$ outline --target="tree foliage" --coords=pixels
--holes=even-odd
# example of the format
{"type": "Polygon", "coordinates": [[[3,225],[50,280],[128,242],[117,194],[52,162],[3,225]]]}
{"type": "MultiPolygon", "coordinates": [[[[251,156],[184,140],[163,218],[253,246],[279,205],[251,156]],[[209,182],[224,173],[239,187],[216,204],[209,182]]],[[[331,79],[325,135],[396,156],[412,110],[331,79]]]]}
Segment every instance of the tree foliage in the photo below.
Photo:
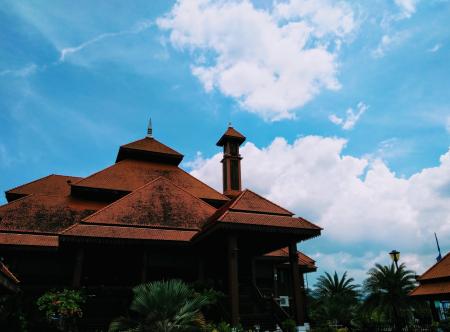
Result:
{"type": "Polygon", "coordinates": [[[150,331],[155,332],[177,332],[200,331],[205,325],[205,321],[201,309],[205,306],[211,303],[210,297],[203,294],[195,293],[191,288],[181,281],[177,280],[171,280],[167,281],[160,281],[139,285],[132,289],[134,296],[130,308],[130,315],[117,318],[110,324],[109,331],[114,332],[150,331]]]}
{"type": "Polygon", "coordinates": [[[374,317],[378,320],[386,322],[395,323],[397,327],[402,325],[405,322],[410,319],[413,311],[414,303],[408,295],[411,290],[416,286],[415,275],[412,271],[406,269],[406,265],[402,264],[396,269],[394,265],[386,266],[376,264],[374,268],[370,269],[368,273],[369,277],[364,281],[364,291],[366,295],[364,306],[365,311],[371,312],[374,317]]]}
{"type": "Polygon", "coordinates": [[[347,277],[346,271],[340,278],[336,271],[333,276],[326,272],[325,274],[319,277],[313,293],[314,301],[314,312],[313,314],[318,321],[325,321],[344,326],[350,326],[358,302],[359,294],[359,286],[354,283],[354,279],[347,277]]]}

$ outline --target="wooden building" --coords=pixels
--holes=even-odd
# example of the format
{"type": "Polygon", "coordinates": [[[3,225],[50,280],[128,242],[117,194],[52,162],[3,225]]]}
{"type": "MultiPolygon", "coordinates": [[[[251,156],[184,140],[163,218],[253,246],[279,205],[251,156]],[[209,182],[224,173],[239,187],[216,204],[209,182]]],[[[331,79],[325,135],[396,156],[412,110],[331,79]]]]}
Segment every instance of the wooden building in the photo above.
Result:
{"type": "Polygon", "coordinates": [[[433,320],[438,321],[443,320],[450,317],[445,317],[445,311],[450,309],[450,253],[448,253],[443,258],[432,266],[417,279],[419,285],[409,294],[411,296],[429,301],[433,317],[433,320]]]}
{"type": "Polygon", "coordinates": [[[120,147],[114,164],[85,178],[57,175],[51,175],[6,191],[7,204],[0,206],[0,246],[1,254],[21,281],[21,288],[25,291],[38,293],[54,287],[84,287],[89,294],[86,317],[86,328],[103,328],[128,306],[130,288],[141,282],[179,277],[188,282],[213,279],[215,288],[224,292],[229,300],[229,319],[232,324],[273,326],[290,316],[302,327],[306,319],[306,306],[302,274],[315,270],[314,261],[296,250],[298,243],[320,235],[321,228],[250,190],[241,188],[241,157],[239,148],[246,138],[230,126],[216,144],[223,149],[223,193],[218,192],[179,168],[183,155],[152,137],[150,128],[147,137],[120,147]],[[281,296],[284,307],[278,301],[281,296]]]}

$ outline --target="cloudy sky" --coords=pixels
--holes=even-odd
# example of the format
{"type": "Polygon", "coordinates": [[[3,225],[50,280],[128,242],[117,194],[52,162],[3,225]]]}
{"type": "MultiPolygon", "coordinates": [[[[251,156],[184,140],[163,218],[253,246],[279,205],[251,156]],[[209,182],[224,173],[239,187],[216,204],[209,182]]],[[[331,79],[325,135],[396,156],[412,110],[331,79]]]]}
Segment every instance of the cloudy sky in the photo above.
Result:
{"type": "Polygon", "coordinates": [[[438,233],[444,253],[450,249],[450,32],[448,25],[450,2],[443,0],[381,0],[351,1],[313,0],[259,1],[229,1],[183,0],[177,2],[161,1],[49,1],[43,2],[3,0],[0,10],[0,187],[2,191],[50,173],[85,176],[112,163],[119,145],[144,136],[148,119],[152,116],[155,137],[186,155],[182,167],[220,190],[220,152],[215,143],[229,121],[248,138],[242,149],[244,186],[254,190],[324,227],[323,237],[299,245],[301,249],[318,261],[319,271],[347,271],[360,282],[374,262],[387,263],[389,250],[396,249],[402,252],[401,261],[419,273],[435,261],[436,251],[433,232],[438,233]]]}

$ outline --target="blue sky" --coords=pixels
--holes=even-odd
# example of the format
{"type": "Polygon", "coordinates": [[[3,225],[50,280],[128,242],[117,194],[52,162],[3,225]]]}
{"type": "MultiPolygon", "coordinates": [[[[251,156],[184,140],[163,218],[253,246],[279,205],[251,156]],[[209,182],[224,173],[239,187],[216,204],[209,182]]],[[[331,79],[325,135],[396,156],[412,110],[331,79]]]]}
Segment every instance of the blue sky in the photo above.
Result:
{"type": "Polygon", "coordinates": [[[169,1],[88,1],[68,2],[2,1],[0,15],[0,189],[4,190],[51,173],[85,176],[114,162],[118,146],[145,135],[148,118],[152,117],[156,137],[185,155],[184,167],[212,185],[218,186],[219,170],[216,142],[229,121],[248,137],[249,144],[242,150],[246,169],[258,168],[268,178],[264,182],[244,173],[244,186],[249,186],[325,227],[324,236],[305,245],[306,252],[317,259],[322,269],[350,270],[361,280],[368,263],[386,259],[386,252],[398,245],[411,267],[419,272],[432,263],[435,255],[432,232],[437,230],[444,250],[450,249],[450,183],[447,153],[450,145],[450,32],[448,25],[450,2],[442,0],[311,1],[309,0],[243,2],[169,1]],[[305,184],[302,188],[281,189],[283,174],[290,174],[289,184],[305,184]],[[386,218],[372,218],[371,211],[361,211],[378,205],[386,218]],[[304,172],[292,171],[293,162],[311,162],[312,166],[298,165],[304,172]],[[364,226],[380,223],[377,236],[364,226]],[[406,230],[403,242],[391,233],[406,230]],[[353,232],[358,235],[358,240],[344,235],[353,232]],[[276,160],[274,166],[261,160],[276,160]]]}

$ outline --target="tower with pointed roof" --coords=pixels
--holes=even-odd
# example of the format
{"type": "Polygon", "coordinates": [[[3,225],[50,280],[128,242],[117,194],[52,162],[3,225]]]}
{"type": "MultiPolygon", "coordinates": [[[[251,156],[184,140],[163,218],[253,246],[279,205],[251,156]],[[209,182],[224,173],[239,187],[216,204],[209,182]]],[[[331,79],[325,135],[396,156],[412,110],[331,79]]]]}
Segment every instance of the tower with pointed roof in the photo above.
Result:
{"type": "Polygon", "coordinates": [[[242,158],[239,151],[240,145],[246,140],[245,136],[240,133],[229,124],[228,128],[216,144],[218,146],[223,147],[222,171],[223,177],[223,194],[231,198],[238,196],[242,190],[241,177],[241,162],[242,158]]]}

